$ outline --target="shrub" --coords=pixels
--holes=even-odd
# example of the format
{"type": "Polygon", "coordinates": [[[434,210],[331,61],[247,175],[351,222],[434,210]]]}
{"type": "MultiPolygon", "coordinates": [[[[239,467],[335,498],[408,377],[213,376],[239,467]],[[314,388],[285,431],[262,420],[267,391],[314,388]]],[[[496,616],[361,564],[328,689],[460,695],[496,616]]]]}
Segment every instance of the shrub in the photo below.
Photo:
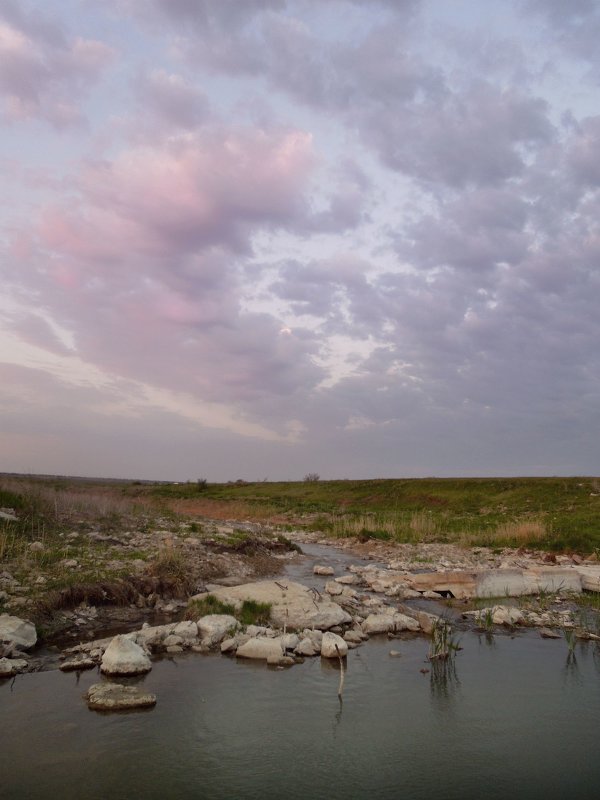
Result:
{"type": "Polygon", "coordinates": [[[304,482],[309,483],[317,482],[321,479],[319,474],[315,472],[310,472],[312,473],[307,473],[304,477],[304,482]]]}

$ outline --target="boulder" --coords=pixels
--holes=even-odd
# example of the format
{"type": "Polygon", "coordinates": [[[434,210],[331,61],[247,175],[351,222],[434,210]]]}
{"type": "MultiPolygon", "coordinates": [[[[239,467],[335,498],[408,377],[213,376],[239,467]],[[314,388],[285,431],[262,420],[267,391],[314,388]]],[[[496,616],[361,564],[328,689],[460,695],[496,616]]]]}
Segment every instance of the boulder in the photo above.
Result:
{"type": "Polygon", "coordinates": [[[0,614],[0,641],[9,642],[22,649],[28,649],[34,646],[37,640],[37,635],[35,625],[29,621],[13,616],[6,614],[0,614]]]}
{"type": "MultiPolygon", "coordinates": [[[[351,616],[329,597],[301,584],[293,582],[262,581],[233,587],[220,587],[210,593],[223,602],[228,603],[240,609],[245,599],[271,604],[271,621],[276,627],[296,630],[308,627],[324,630],[351,622],[351,616]]],[[[206,595],[196,595],[200,598],[206,595]]]]}
{"type": "Polygon", "coordinates": [[[325,586],[325,591],[330,595],[334,596],[341,595],[343,591],[343,586],[335,581],[328,581],[325,586]]]}
{"type": "Polygon", "coordinates": [[[345,657],[348,652],[348,644],[343,638],[336,634],[335,634],[328,631],[323,634],[320,655],[325,658],[332,658],[345,657]]]}
{"type": "Polygon", "coordinates": [[[329,566],[315,565],[313,569],[313,574],[323,576],[332,576],[335,574],[333,568],[329,566]]]}
{"type": "Polygon", "coordinates": [[[156,696],[135,686],[128,686],[112,683],[93,684],[88,690],[85,696],[89,708],[95,710],[109,711],[153,707],[156,703],[156,696]]]}
{"type": "Polygon", "coordinates": [[[202,617],[198,620],[197,627],[200,638],[203,644],[210,646],[215,646],[224,640],[229,632],[237,630],[240,626],[239,622],[232,615],[220,614],[215,614],[202,617]]]}
{"type": "Polygon", "coordinates": [[[281,658],[284,654],[281,639],[279,638],[255,637],[250,639],[239,647],[236,652],[236,657],[263,660],[268,660],[269,657],[281,658]]]}
{"type": "Polygon", "coordinates": [[[101,672],[110,675],[132,675],[143,674],[151,670],[151,662],[144,650],[132,640],[123,635],[119,635],[114,637],[104,652],[101,663],[101,672]]]}

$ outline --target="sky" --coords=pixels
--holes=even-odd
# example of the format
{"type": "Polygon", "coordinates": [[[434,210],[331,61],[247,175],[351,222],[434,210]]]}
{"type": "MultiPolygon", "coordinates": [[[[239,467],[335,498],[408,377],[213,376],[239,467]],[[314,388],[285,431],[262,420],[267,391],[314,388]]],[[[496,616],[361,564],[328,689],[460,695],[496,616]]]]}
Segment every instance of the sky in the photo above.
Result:
{"type": "Polygon", "coordinates": [[[169,480],[299,480],[312,471],[324,478],[522,475],[598,475],[600,468],[600,3],[594,0],[237,0],[0,0],[0,471],[169,480]]]}

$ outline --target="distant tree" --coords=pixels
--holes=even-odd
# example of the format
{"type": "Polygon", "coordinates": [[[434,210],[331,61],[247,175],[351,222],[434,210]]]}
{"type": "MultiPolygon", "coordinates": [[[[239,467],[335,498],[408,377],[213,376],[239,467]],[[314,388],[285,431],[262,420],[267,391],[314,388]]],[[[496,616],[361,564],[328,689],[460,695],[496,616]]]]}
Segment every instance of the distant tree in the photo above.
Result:
{"type": "Polygon", "coordinates": [[[207,479],[205,478],[200,478],[198,479],[197,480],[197,488],[198,492],[202,492],[206,490],[207,486],[207,479]]]}
{"type": "Polygon", "coordinates": [[[312,473],[307,473],[304,477],[304,482],[317,482],[321,479],[319,474],[315,472],[310,472],[312,473]]]}

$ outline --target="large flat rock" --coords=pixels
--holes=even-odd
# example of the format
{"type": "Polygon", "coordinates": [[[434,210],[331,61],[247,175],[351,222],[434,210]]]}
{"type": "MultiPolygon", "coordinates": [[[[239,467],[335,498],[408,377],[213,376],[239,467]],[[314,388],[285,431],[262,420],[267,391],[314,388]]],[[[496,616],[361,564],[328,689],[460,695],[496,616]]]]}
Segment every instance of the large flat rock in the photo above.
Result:
{"type": "Polygon", "coordinates": [[[0,614],[0,641],[9,642],[20,648],[28,649],[34,646],[37,640],[37,632],[34,624],[27,620],[6,614],[0,614]]]}
{"type": "MultiPolygon", "coordinates": [[[[287,581],[263,581],[234,587],[221,587],[209,593],[225,603],[232,604],[236,609],[240,609],[245,600],[272,604],[271,621],[273,625],[283,628],[294,629],[315,628],[321,630],[326,630],[337,625],[351,623],[351,616],[329,597],[298,583],[287,581]]],[[[197,595],[198,599],[207,595],[197,595]]]]}
{"type": "Polygon", "coordinates": [[[476,571],[444,571],[407,575],[406,579],[412,589],[420,592],[433,591],[444,594],[450,593],[454,598],[489,597],[511,597],[538,594],[542,592],[556,593],[561,592],[574,592],[579,593],[585,588],[600,590],[600,567],[565,567],[539,566],[526,569],[495,569],[476,571]]]}

